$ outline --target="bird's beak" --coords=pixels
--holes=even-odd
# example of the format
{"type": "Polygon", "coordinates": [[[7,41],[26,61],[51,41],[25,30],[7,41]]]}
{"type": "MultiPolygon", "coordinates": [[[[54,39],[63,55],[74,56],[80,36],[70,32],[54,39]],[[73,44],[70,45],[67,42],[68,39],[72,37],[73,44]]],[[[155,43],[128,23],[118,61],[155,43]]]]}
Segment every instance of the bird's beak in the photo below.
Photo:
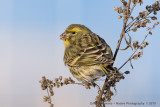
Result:
{"type": "Polygon", "coordinates": [[[61,34],[60,37],[61,40],[65,40],[66,39],[65,35],[66,37],[66,33],[65,32],[61,34]]]}

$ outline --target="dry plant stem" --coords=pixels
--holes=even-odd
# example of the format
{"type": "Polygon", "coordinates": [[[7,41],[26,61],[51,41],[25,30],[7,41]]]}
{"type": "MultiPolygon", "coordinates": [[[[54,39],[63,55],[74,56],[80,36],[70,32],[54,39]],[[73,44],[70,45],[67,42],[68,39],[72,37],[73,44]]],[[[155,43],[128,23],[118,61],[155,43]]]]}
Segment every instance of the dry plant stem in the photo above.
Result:
{"type": "Polygon", "coordinates": [[[137,49],[135,49],[135,50],[129,58],[118,70],[120,70],[126,63],[127,65],[127,62],[131,60],[132,56],[137,52],[137,49]]]}
{"type": "Polygon", "coordinates": [[[145,17],[139,20],[136,20],[139,16],[138,16],[134,19],[127,25],[127,30],[125,30],[126,33],[129,32],[131,29],[130,29],[133,26],[133,23],[132,22],[136,23],[135,22],[138,22],[140,21],[147,18],[147,16],[149,16],[152,12],[149,12],[148,15],[145,16],[145,17]],[[136,20],[136,21],[135,20],[136,20]],[[135,22],[134,21],[135,21],[135,22]],[[131,24],[131,25],[130,25],[131,24]],[[130,26],[129,25],[130,25],[130,26]]]}
{"type": "Polygon", "coordinates": [[[108,80],[107,77],[101,91],[100,92],[97,102],[96,107],[99,107],[99,104],[101,100],[103,93],[108,83],[108,80]]]}
{"type": "MultiPolygon", "coordinates": [[[[114,55],[113,60],[115,61],[117,55],[122,41],[123,37],[125,34],[126,26],[128,19],[129,19],[129,14],[127,15],[128,17],[126,18],[124,18],[124,22],[122,31],[120,37],[119,41],[118,39],[118,44],[114,55]]],[[[108,79],[106,78],[105,82],[99,95],[97,102],[96,107],[99,107],[102,96],[107,84],[108,84],[108,79]]],[[[127,9],[129,10],[131,2],[131,0],[129,0],[127,9]]]]}
{"type": "Polygon", "coordinates": [[[130,16],[131,15],[136,5],[137,4],[134,4],[131,10],[130,16]]]}
{"type": "Polygon", "coordinates": [[[97,85],[97,84],[95,85],[98,89],[98,93],[102,91],[101,90],[100,86],[97,85]]]}
{"type": "MultiPolygon", "coordinates": [[[[135,50],[129,58],[118,70],[119,70],[125,65],[129,62],[127,61],[130,61],[135,53],[136,53],[138,49],[135,49],[135,50]]],[[[145,37],[141,44],[140,43],[140,47],[145,41],[149,34],[149,32],[145,37]]],[[[153,28],[149,31],[150,33],[153,28]]]]}

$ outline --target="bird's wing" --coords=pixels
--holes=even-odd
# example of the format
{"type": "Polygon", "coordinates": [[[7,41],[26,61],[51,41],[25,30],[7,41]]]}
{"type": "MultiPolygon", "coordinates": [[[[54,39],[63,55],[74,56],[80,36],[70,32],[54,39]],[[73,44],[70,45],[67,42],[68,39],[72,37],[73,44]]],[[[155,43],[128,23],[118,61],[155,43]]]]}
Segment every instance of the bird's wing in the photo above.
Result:
{"type": "Polygon", "coordinates": [[[80,38],[79,39],[79,45],[76,45],[81,47],[81,49],[78,54],[78,58],[77,56],[76,59],[75,59],[73,64],[82,66],[83,65],[87,65],[104,64],[109,64],[109,65],[113,63],[113,55],[111,49],[107,43],[101,38],[97,35],[93,33],[89,33],[84,35],[80,38]]]}

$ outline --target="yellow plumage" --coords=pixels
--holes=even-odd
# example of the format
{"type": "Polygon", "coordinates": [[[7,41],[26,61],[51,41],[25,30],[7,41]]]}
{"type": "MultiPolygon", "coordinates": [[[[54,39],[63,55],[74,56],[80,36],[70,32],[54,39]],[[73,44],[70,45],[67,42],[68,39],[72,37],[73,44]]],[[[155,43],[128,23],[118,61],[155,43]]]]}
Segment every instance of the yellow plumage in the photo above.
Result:
{"type": "Polygon", "coordinates": [[[68,66],[72,75],[80,81],[85,82],[90,82],[95,80],[103,76],[112,70],[113,70],[113,67],[111,66],[113,62],[112,57],[113,59],[113,55],[110,47],[109,46],[102,38],[95,34],[89,29],[83,25],[77,24],[73,24],[69,26],[68,26],[64,33],[59,37],[64,41],[65,48],[64,61],[68,66]]]}

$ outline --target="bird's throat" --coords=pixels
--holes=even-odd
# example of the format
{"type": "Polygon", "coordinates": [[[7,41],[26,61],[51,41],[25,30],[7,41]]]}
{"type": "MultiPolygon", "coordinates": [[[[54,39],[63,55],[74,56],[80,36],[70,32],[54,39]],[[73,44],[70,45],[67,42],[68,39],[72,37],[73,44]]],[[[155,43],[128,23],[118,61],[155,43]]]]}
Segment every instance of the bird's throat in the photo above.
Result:
{"type": "Polygon", "coordinates": [[[69,47],[70,46],[70,42],[67,40],[65,40],[64,43],[65,47],[69,47]]]}

